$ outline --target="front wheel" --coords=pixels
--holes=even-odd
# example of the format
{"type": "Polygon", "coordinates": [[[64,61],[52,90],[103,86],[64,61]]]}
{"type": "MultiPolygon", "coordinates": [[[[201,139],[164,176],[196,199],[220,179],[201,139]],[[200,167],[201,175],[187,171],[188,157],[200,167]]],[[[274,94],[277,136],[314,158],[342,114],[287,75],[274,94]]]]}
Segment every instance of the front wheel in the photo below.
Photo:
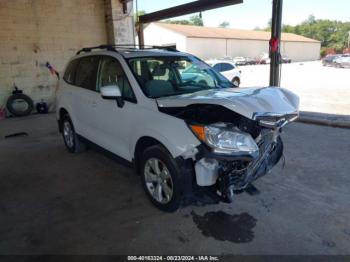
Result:
{"type": "Polygon", "coordinates": [[[240,79],[237,77],[236,77],[232,80],[232,84],[236,87],[239,87],[240,83],[240,79]]]}
{"type": "Polygon", "coordinates": [[[142,155],[140,173],[143,187],[148,197],[152,203],[162,211],[171,212],[175,211],[179,208],[182,197],[183,187],[181,180],[182,175],[175,160],[163,146],[159,145],[155,145],[145,150],[142,155]]]}

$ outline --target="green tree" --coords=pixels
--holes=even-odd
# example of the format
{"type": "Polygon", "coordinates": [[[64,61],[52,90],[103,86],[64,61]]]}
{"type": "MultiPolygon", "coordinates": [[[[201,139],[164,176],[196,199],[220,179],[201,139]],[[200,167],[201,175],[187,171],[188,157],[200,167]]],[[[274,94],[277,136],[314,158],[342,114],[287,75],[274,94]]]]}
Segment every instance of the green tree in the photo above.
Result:
{"type": "Polygon", "coordinates": [[[230,23],[228,21],[224,21],[218,25],[220,26],[218,27],[225,28],[229,27],[230,23]]]}
{"type": "MultiPolygon", "coordinates": [[[[321,41],[321,46],[324,50],[327,48],[333,48],[340,52],[347,47],[348,33],[350,30],[350,22],[343,22],[325,19],[316,19],[314,15],[310,15],[306,20],[299,24],[295,26],[287,25],[282,25],[282,31],[288,33],[293,33],[321,41]]],[[[270,25],[263,30],[270,31],[270,25]]]]}
{"type": "Polygon", "coordinates": [[[134,17],[134,21],[137,22],[138,22],[138,17],[143,15],[147,13],[143,10],[141,10],[136,13],[135,11],[134,17]]]}
{"type": "Polygon", "coordinates": [[[184,20],[165,20],[166,23],[178,24],[189,25],[204,26],[202,18],[198,15],[193,15],[195,16],[191,16],[188,20],[182,19],[184,20]]]}
{"type": "Polygon", "coordinates": [[[192,25],[203,26],[204,24],[202,18],[198,15],[193,15],[195,16],[191,16],[190,19],[189,19],[192,25]]]}

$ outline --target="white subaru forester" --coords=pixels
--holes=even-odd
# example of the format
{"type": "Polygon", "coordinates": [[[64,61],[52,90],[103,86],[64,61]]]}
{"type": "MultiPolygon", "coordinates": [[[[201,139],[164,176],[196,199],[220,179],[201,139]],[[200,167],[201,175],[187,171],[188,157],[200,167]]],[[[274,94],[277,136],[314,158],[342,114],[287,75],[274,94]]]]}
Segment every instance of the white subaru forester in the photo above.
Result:
{"type": "Polygon", "coordinates": [[[96,47],[82,49],[69,61],[57,92],[57,119],[65,144],[69,151],[76,153],[82,151],[86,144],[96,145],[133,164],[140,175],[145,192],[154,205],[165,211],[175,211],[186,197],[190,197],[200,189],[226,202],[231,202],[235,193],[246,189],[253,181],[269,172],[279,160],[283,152],[283,145],[280,137],[281,127],[298,117],[299,98],[290,91],[275,87],[253,88],[235,88],[231,82],[195,56],[185,53],[156,48],[140,49],[104,45],[96,47]],[[201,77],[190,79],[184,73],[188,67],[196,68],[196,73],[201,77]],[[211,79],[204,82],[195,79],[211,79]]]}

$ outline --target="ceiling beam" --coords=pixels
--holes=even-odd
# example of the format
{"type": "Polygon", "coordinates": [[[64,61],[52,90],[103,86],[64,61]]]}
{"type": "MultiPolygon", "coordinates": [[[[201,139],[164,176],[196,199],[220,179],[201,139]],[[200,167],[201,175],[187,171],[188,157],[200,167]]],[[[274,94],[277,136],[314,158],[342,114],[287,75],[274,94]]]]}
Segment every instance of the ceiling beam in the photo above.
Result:
{"type": "Polygon", "coordinates": [[[179,16],[186,15],[199,12],[213,9],[243,3],[243,0],[200,0],[181,5],[165,9],[151,13],[139,16],[139,23],[149,23],[179,16]]]}

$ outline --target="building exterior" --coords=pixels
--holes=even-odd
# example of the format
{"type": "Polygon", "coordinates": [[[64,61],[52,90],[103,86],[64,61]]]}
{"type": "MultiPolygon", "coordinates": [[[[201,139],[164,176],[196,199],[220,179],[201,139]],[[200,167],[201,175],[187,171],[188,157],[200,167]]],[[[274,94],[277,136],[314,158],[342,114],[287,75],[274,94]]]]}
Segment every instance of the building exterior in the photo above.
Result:
{"type": "MultiPolygon", "coordinates": [[[[271,35],[269,32],[259,31],[245,30],[222,28],[216,28],[184,25],[160,23],[152,23],[144,29],[144,37],[146,45],[153,45],[176,46],[177,50],[191,53],[203,59],[220,58],[227,56],[233,57],[237,56],[252,57],[256,57],[264,53],[268,53],[269,49],[269,40],[271,35]]],[[[282,33],[281,50],[281,54],[289,57],[294,61],[307,61],[319,59],[320,53],[320,42],[316,40],[304,37],[299,35],[288,33],[282,33]]]]}
{"type": "Polygon", "coordinates": [[[134,42],[135,37],[133,21],[132,1],[125,1],[124,8],[122,1],[116,0],[1,0],[0,6],[0,109],[4,107],[7,99],[15,85],[36,102],[43,100],[48,103],[52,110],[54,103],[54,91],[57,84],[57,77],[51,73],[46,66],[47,62],[62,75],[64,67],[70,57],[83,47],[111,43],[129,44],[134,42]]]}

